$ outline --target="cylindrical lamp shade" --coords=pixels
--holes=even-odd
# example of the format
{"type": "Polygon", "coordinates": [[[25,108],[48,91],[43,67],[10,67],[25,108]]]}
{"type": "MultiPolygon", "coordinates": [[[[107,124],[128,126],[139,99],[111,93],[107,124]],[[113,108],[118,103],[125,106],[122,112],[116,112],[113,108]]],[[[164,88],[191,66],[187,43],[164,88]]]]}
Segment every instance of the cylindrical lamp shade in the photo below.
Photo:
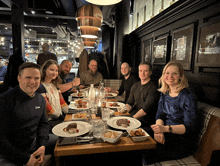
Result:
{"type": "Polygon", "coordinates": [[[86,0],[87,2],[98,5],[111,5],[116,4],[122,1],[123,0],[86,0]]]}
{"type": "Polygon", "coordinates": [[[103,16],[101,10],[96,6],[91,4],[87,4],[78,9],[76,16],[77,18],[77,25],[80,30],[81,34],[82,37],[93,38],[97,38],[99,30],[100,30],[102,21],[103,21],[103,16]]]}
{"type": "Polygon", "coordinates": [[[94,38],[82,38],[84,45],[85,48],[94,48],[95,42],[96,44],[96,39],[94,38]]]}

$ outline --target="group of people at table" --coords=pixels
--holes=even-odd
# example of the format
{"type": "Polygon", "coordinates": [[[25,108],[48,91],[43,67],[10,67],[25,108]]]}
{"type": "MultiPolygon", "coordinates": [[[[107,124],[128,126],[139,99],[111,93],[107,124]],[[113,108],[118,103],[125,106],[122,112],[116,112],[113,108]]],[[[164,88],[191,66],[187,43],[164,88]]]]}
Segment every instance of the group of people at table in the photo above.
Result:
{"type": "MultiPolygon", "coordinates": [[[[59,66],[55,60],[47,60],[42,66],[29,62],[21,64],[18,71],[18,86],[0,95],[0,166],[31,165],[42,165],[44,154],[53,154],[54,147],[58,137],[51,132],[52,127],[59,123],[63,122],[66,113],[68,113],[68,96],[75,91],[74,87],[77,86],[81,89],[87,87],[91,84],[97,86],[103,77],[97,70],[98,64],[94,59],[89,62],[89,70],[81,73],[80,78],[76,78],[71,82],[67,83],[65,79],[70,72],[72,65],[70,61],[64,60],[59,66]]],[[[196,97],[188,88],[188,82],[181,65],[176,62],[172,61],[167,63],[163,70],[162,75],[159,80],[159,87],[151,80],[152,68],[151,64],[144,62],[140,63],[139,68],[139,81],[131,71],[129,64],[125,62],[121,66],[121,72],[123,76],[121,87],[117,90],[106,87],[105,90],[120,95],[125,91],[126,92],[125,99],[126,108],[132,117],[140,120],[142,128],[148,132],[158,143],[156,149],[146,151],[143,155],[148,165],[155,162],[185,157],[192,154],[195,150],[194,145],[194,138],[196,130],[196,121],[197,101],[196,97]]]]}

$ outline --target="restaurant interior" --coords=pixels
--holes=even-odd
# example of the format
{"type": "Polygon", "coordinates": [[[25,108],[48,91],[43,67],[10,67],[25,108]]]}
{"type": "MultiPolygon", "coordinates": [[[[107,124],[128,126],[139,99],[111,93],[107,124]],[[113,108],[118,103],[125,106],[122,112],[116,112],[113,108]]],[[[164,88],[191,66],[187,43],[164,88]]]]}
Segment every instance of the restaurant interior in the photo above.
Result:
{"type": "Polygon", "coordinates": [[[27,53],[29,55],[30,61],[35,62],[36,56],[42,51],[41,46],[44,42],[48,42],[51,46],[51,51],[57,55],[59,64],[63,59],[69,59],[74,63],[71,72],[77,75],[79,59],[85,49],[90,56],[96,56],[103,55],[108,69],[108,74],[104,76],[104,79],[121,79],[122,77],[120,70],[122,62],[128,62],[132,68],[132,72],[138,74],[138,66],[142,61],[146,61],[152,64],[153,68],[151,79],[157,84],[162,72],[164,66],[171,60],[177,60],[183,67],[191,90],[195,93],[198,101],[220,108],[220,104],[219,100],[220,96],[220,0],[214,0],[119,0],[114,4],[103,5],[101,1],[94,1],[98,4],[93,4],[86,0],[0,0],[0,54],[6,62],[10,55],[16,52],[24,58],[27,53]],[[95,37],[85,37],[86,33],[95,37]],[[82,16],[87,16],[87,23],[85,18],[82,16]]]}

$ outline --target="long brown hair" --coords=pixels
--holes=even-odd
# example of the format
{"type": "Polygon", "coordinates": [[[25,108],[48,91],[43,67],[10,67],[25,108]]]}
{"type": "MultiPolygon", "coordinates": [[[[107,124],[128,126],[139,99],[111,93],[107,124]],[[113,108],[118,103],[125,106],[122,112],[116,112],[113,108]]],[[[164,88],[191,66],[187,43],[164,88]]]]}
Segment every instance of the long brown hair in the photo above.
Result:
{"type": "MultiPolygon", "coordinates": [[[[47,60],[43,65],[41,68],[41,81],[44,82],[45,81],[46,73],[47,68],[51,65],[54,64],[57,66],[58,70],[60,69],[59,68],[58,64],[55,60],[49,59],[51,60],[47,60]]],[[[57,77],[51,81],[57,88],[58,86],[61,81],[61,80],[59,76],[59,75],[57,77]]],[[[59,70],[58,72],[59,74],[59,70]]]]}
{"type": "Polygon", "coordinates": [[[180,80],[179,84],[176,88],[176,92],[180,92],[183,89],[188,87],[189,85],[188,86],[188,81],[184,73],[184,70],[181,64],[175,61],[170,61],[164,68],[162,74],[162,75],[159,80],[159,86],[160,86],[162,87],[157,90],[165,94],[171,89],[169,87],[164,80],[164,76],[166,71],[169,66],[177,66],[179,69],[180,76],[180,80]]]}

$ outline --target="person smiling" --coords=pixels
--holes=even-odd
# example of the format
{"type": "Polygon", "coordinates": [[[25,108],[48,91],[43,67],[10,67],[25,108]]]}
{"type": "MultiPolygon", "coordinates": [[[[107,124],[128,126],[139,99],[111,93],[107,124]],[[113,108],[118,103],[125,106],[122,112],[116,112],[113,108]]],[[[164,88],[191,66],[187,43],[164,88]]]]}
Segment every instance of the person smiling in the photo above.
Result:
{"type": "Polygon", "coordinates": [[[132,86],[129,97],[126,104],[126,108],[127,110],[133,118],[139,119],[141,121],[142,127],[146,127],[145,129],[148,133],[148,129],[154,122],[157,108],[157,104],[159,99],[159,92],[157,91],[157,87],[153,82],[150,77],[152,73],[152,65],[146,62],[142,62],[139,66],[139,75],[140,81],[139,81],[132,86]]]}
{"type": "Polygon", "coordinates": [[[43,65],[41,69],[42,74],[41,79],[41,84],[42,84],[37,91],[37,92],[42,94],[42,95],[46,101],[46,110],[50,126],[50,131],[51,133],[51,129],[57,124],[60,123],[64,120],[66,112],[67,114],[68,112],[68,106],[66,102],[65,102],[61,93],[59,89],[58,91],[58,87],[60,80],[60,79],[58,76],[58,65],[56,61],[54,60],[47,60],[43,65]]]}
{"type": "Polygon", "coordinates": [[[186,157],[192,154],[196,147],[194,143],[196,138],[196,119],[197,101],[196,97],[188,88],[188,82],[185,76],[183,68],[179,62],[171,61],[164,67],[161,78],[159,80],[159,84],[161,87],[159,90],[161,93],[156,116],[156,124],[152,125],[151,127],[154,133],[154,138],[158,143],[157,148],[145,154],[146,163],[150,164],[161,161],[170,160],[186,157]]]}
{"type": "Polygon", "coordinates": [[[0,164],[2,166],[9,166],[28,165],[26,166],[34,165],[38,166],[42,164],[45,152],[48,148],[48,143],[49,133],[48,122],[45,110],[45,101],[43,97],[39,94],[34,92],[39,88],[41,76],[40,70],[40,66],[34,63],[26,62],[19,66],[17,80],[18,78],[19,85],[1,95],[0,98],[0,164]]]}
{"type": "Polygon", "coordinates": [[[102,74],[101,73],[97,71],[98,67],[98,64],[96,60],[92,59],[89,63],[89,70],[82,72],[80,76],[80,85],[79,87],[80,89],[90,86],[90,84],[94,84],[94,86],[98,86],[100,82],[103,78],[102,74]]]}

